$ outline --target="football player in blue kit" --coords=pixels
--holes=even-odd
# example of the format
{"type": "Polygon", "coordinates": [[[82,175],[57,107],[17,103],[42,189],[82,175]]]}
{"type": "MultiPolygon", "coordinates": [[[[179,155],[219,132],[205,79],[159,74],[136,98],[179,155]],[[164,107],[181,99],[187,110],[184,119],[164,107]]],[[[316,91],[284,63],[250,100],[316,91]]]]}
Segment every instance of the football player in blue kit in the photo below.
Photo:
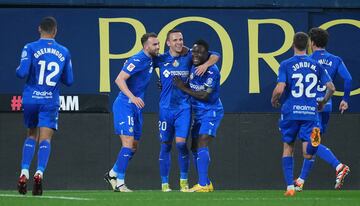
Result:
{"type": "MultiPolygon", "coordinates": [[[[169,176],[171,161],[171,154],[170,154],[174,137],[176,142],[176,147],[178,151],[178,162],[180,170],[180,191],[184,192],[189,189],[188,182],[189,152],[186,144],[191,122],[191,113],[190,96],[177,88],[172,82],[172,78],[176,76],[180,77],[183,82],[187,82],[189,77],[190,70],[192,66],[192,51],[185,47],[182,32],[176,29],[173,29],[168,32],[166,42],[169,48],[169,50],[155,59],[155,67],[159,67],[160,74],[161,88],[159,107],[159,127],[161,147],[159,157],[160,173],[163,193],[171,191],[169,184],[169,176]]],[[[218,61],[219,57],[217,53],[211,53],[209,59],[202,64],[197,66],[197,71],[200,75],[204,73],[208,67],[214,64],[218,61]]]]}
{"type": "Polygon", "coordinates": [[[142,116],[142,110],[145,105],[144,100],[145,91],[149,83],[153,70],[153,58],[157,56],[159,52],[159,42],[155,33],[147,33],[142,36],[141,41],[143,48],[140,52],[129,58],[125,63],[121,71],[115,81],[120,90],[118,96],[114,102],[113,106],[114,124],[115,133],[120,137],[122,143],[122,147],[119,153],[116,161],[112,169],[106,173],[104,178],[112,187],[114,191],[121,192],[132,192],[125,184],[125,174],[129,161],[133,156],[136,151],[138,144],[140,140],[143,121],[142,116]]]}
{"type": "Polygon", "coordinates": [[[21,165],[21,173],[18,182],[18,192],[21,194],[27,194],[27,184],[29,177],[29,169],[35,152],[35,148],[38,142],[39,146],[38,153],[38,162],[36,171],[34,177],[34,181],[32,195],[42,195],[43,190],[42,187],[43,175],[49,159],[51,148],[50,142],[55,130],[58,130],[58,124],[59,98],[60,82],[68,86],[73,83],[73,76],[71,60],[69,50],[55,41],[55,37],[57,33],[57,23],[55,17],[44,17],[38,28],[40,35],[40,39],[34,42],[26,44],[22,52],[20,64],[16,71],[17,78],[26,78],[22,99],[24,118],[24,123],[27,128],[27,137],[24,141],[21,165]]]}
{"type": "MultiPolygon", "coordinates": [[[[341,58],[330,53],[325,50],[328,40],[329,35],[327,31],[320,28],[312,28],[309,32],[311,47],[313,51],[311,57],[323,66],[328,72],[331,78],[334,79],[339,75],[344,81],[344,95],[342,101],[340,102],[339,109],[342,113],[348,109],[348,102],[350,94],[352,77],[341,58]]],[[[334,168],[336,172],[335,189],[340,189],[344,182],[345,177],[349,174],[350,170],[349,166],[341,163],[332,152],[329,148],[322,144],[320,144],[316,156],[318,156],[334,168]]],[[[315,156],[311,159],[304,159],[302,170],[300,175],[295,182],[295,187],[296,191],[302,191],[303,189],[304,183],[313,166],[315,160],[315,156]]],[[[322,137],[326,130],[332,108],[331,98],[324,108],[323,111],[319,112],[319,124],[322,137]]],[[[317,99],[321,100],[324,96],[326,92],[326,88],[323,84],[318,87],[317,99]]]]}
{"type": "Polygon", "coordinates": [[[219,96],[220,82],[220,73],[218,67],[215,65],[210,66],[202,76],[196,75],[196,67],[207,61],[209,57],[209,46],[204,40],[197,40],[192,47],[192,59],[193,65],[190,71],[189,88],[178,75],[174,76],[173,79],[174,84],[181,90],[191,96],[191,101],[194,118],[191,134],[192,134],[192,147],[193,152],[196,157],[196,166],[198,174],[198,184],[188,190],[188,192],[209,192],[214,191],[208,175],[208,169],[210,162],[210,158],[208,146],[211,140],[215,138],[217,129],[219,126],[224,114],[224,110],[219,96]]]}
{"type": "Polygon", "coordinates": [[[306,55],[306,51],[308,44],[308,34],[301,32],[295,34],[293,41],[294,56],[280,63],[279,73],[276,86],[273,92],[271,102],[274,108],[280,107],[280,97],[284,94],[283,104],[281,108],[281,118],[279,122],[279,127],[282,135],[283,147],[282,166],[285,179],[288,188],[284,194],[286,196],[295,196],[295,191],[293,173],[293,163],[294,165],[293,155],[294,143],[297,137],[302,141],[303,151],[304,158],[309,159],[316,153],[320,142],[320,130],[317,125],[317,120],[318,110],[322,110],[324,106],[335,91],[335,88],[330,77],[325,69],[313,59],[306,55]],[[327,91],[324,97],[321,101],[317,102],[317,85],[326,85],[327,91]]]}

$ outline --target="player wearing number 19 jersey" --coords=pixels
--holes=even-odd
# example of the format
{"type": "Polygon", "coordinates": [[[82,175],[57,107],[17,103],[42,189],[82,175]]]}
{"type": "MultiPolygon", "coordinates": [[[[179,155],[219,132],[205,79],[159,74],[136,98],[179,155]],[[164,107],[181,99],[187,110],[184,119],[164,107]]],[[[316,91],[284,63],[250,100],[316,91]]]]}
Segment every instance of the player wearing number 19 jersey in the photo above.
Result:
{"type": "Polygon", "coordinates": [[[320,110],[326,102],[327,102],[335,90],[333,83],[327,72],[321,65],[311,58],[306,55],[306,51],[308,43],[308,35],[302,32],[297,32],[294,37],[293,44],[295,55],[291,58],[282,62],[279,69],[278,83],[274,90],[271,102],[274,107],[280,106],[279,100],[282,94],[284,94],[284,100],[281,109],[281,118],[279,122],[279,127],[281,132],[284,145],[282,162],[284,175],[287,186],[286,196],[293,196],[295,193],[293,178],[293,151],[294,143],[297,137],[303,142],[303,152],[304,158],[311,159],[316,152],[320,141],[320,130],[317,126],[318,104],[320,110]],[[316,96],[318,83],[326,85],[328,91],[321,102],[317,102],[316,96]]]}
{"type": "Polygon", "coordinates": [[[18,192],[25,195],[27,191],[26,185],[29,178],[29,168],[34,154],[37,141],[39,142],[38,157],[38,162],[37,169],[34,176],[33,195],[42,195],[42,184],[43,174],[49,158],[51,147],[50,141],[54,132],[57,128],[59,105],[59,83],[61,82],[69,87],[73,82],[73,75],[70,54],[67,48],[59,44],[54,40],[57,30],[57,24],[55,18],[51,17],[45,17],[40,24],[39,29],[41,37],[38,41],[26,44],[22,52],[20,65],[16,71],[16,75],[20,78],[27,78],[23,94],[24,123],[28,130],[27,135],[23,147],[23,153],[21,165],[21,173],[18,184],[18,192]]]}

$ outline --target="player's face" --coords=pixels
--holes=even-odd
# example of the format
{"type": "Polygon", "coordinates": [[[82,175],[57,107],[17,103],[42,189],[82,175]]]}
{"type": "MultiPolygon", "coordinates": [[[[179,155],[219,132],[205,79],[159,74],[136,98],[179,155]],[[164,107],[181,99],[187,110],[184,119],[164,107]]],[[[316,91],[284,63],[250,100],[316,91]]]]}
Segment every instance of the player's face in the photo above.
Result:
{"type": "Polygon", "coordinates": [[[201,45],[199,45],[195,44],[192,49],[192,61],[195,66],[201,65],[202,64],[207,60],[208,54],[208,53],[205,48],[201,45]]]}
{"type": "Polygon", "coordinates": [[[182,51],[183,46],[184,44],[183,40],[183,36],[181,32],[170,33],[168,40],[167,39],[167,44],[172,52],[180,54],[182,51]]]}
{"type": "Polygon", "coordinates": [[[158,56],[159,52],[159,48],[160,48],[159,44],[159,40],[158,39],[154,37],[150,37],[147,41],[146,46],[145,44],[145,49],[149,54],[150,56],[154,57],[158,56]]]}

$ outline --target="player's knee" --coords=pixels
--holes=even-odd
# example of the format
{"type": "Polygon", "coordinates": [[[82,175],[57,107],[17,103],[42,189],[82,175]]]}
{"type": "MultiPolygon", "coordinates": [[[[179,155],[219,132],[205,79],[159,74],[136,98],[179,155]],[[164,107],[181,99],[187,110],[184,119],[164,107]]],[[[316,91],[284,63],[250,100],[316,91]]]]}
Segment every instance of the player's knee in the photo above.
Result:
{"type": "Polygon", "coordinates": [[[186,143],[187,142],[180,142],[176,143],[176,146],[179,152],[179,153],[183,154],[188,153],[188,149],[186,143]]]}
{"type": "Polygon", "coordinates": [[[161,152],[168,153],[171,151],[172,145],[171,143],[166,142],[162,142],[161,145],[161,152]]]}
{"type": "Polygon", "coordinates": [[[200,148],[207,147],[210,141],[211,141],[211,137],[207,135],[203,135],[199,138],[198,143],[198,148],[200,148]]]}

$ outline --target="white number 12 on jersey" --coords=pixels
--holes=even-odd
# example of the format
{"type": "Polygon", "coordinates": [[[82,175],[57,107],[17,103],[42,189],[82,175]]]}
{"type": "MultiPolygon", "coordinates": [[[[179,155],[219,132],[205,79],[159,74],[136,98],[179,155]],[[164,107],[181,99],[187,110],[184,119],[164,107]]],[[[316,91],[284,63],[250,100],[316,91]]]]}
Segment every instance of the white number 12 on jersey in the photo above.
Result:
{"type": "MultiPolygon", "coordinates": [[[[56,76],[59,72],[60,71],[59,66],[60,65],[56,62],[49,62],[47,65],[47,70],[52,72],[46,76],[46,80],[45,81],[46,85],[51,86],[55,86],[56,84],[56,82],[52,81],[52,78],[56,76]]],[[[45,72],[46,62],[42,60],[37,63],[41,66],[40,69],[39,79],[38,83],[39,85],[43,85],[44,81],[44,76],[45,72]]]]}

